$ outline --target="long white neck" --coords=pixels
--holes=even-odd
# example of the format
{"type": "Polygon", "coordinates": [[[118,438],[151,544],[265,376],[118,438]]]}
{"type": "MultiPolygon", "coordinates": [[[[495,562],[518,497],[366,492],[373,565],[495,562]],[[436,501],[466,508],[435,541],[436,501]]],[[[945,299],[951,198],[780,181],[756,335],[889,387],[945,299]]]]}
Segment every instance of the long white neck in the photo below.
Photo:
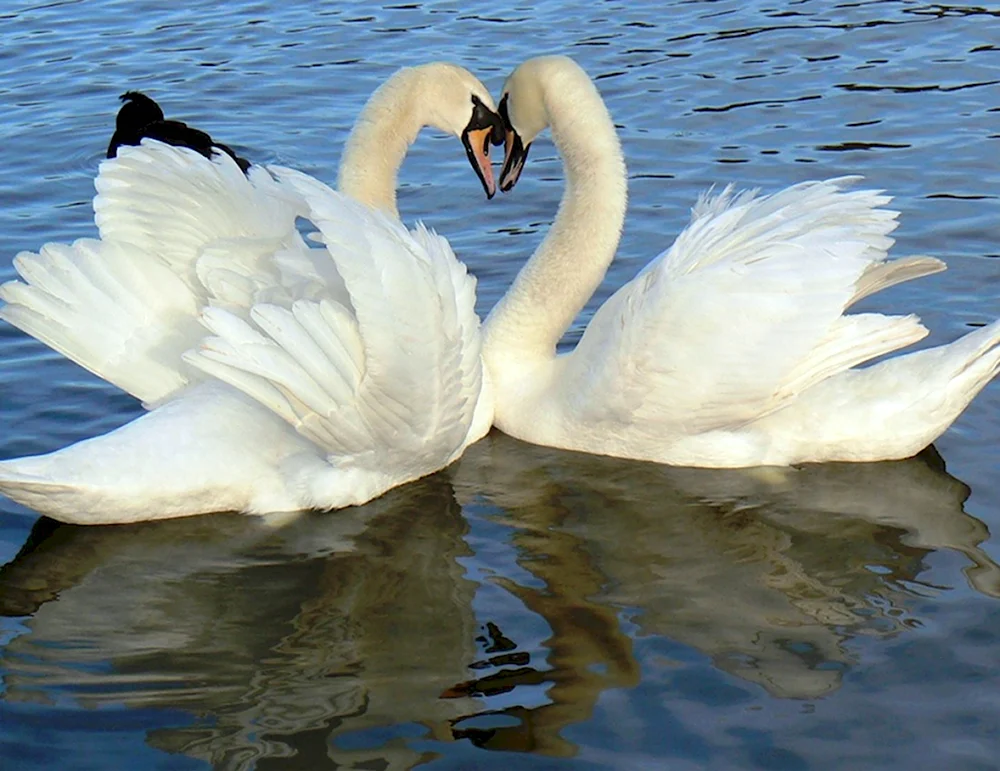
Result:
{"type": "Polygon", "coordinates": [[[422,128],[432,122],[428,107],[433,81],[426,67],[414,67],[399,70],[374,92],[358,117],[348,138],[339,167],[338,190],[365,204],[378,208],[398,218],[396,195],[398,173],[407,152],[422,128]]]}
{"type": "Polygon", "coordinates": [[[617,249],[627,206],[627,174],[620,145],[613,123],[595,87],[583,71],[573,64],[539,70],[538,74],[544,108],[554,141],[563,160],[566,184],[556,217],[547,235],[486,320],[484,354],[490,366],[503,367],[502,358],[514,357],[522,361],[554,358],[557,343],[603,279],[617,249]]]}

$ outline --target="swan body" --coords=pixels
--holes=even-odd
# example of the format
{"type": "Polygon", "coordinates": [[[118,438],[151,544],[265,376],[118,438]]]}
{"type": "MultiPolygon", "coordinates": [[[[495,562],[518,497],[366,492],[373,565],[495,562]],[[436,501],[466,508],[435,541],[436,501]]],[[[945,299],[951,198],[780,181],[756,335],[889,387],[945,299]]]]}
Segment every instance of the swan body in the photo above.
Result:
{"type": "MultiPolygon", "coordinates": [[[[259,514],[362,504],[389,489],[447,466],[492,424],[492,400],[483,390],[479,320],[474,311],[475,283],[444,240],[421,226],[409,232],[395,216],[395,173],[409,142],[396,142],[393,162],[362,175],[349,170],[365,160],[358,152],[345,156],[342,176],[365,181],[348,187],[361,201],[287,168],[250,166],[246,171],[225,151],[204,157],[195,150],[146,139],[138,146],[119,146],[115,158],[101,163],[94,206],[99,236],[18,255],[14,264],[22,279],[0,286],[0,317],[141,400],[150,411],[117,430],[46,455],[0,461],[0,492],[57,520],[85,524],[119,523],[231,510],[259,514]],[[320,246],[309,245],[296,228],[299,217],[310,221],[320,246]]],[[[410,142],[425,121],[450,132],[487,157],[492,126],[472,126],[492,104],[484,87],[463,70],[447,65],[429,65],[400,72],[391,91],[407,101],[389,114],[410,142]],[[421,109],[412,92],[429,102],[443,89],[445,105],[421,109]]]]}
{"type": "Polygon", "coordinates": [[[799,184],[769,196],[727,191],[699,200],[690,224],[674,243],[603,304],[573,351],[557,357],[556,344],[603,278],[617,248],[626,207],[626,170],[614,127],[599,94],[582,69],[565,57],[542,57],[522,64],[506,82],[499,109],[508,125],[506,158],[499,184],[506,191],[516,182],[532,139],[548,125],[564,163],[567,187],[551,230],[484,324],[484,357],[496,390],[495,426],[525,441],[586,452],[687,466],[738,467],[830,461],[872,461],[910,457],[939,437],[1000,368],[1000,322],[995,322],[948,345],[892,358],[859,370],[856,366],[921,339],[927,333],[916,317],[844,313],[858,299],[896,283],[943,270],[943,264],[929,256],[886,260],[897,213],[882,207],[891,199],[872,191],[850,190],[853,178],[799,184]]]}

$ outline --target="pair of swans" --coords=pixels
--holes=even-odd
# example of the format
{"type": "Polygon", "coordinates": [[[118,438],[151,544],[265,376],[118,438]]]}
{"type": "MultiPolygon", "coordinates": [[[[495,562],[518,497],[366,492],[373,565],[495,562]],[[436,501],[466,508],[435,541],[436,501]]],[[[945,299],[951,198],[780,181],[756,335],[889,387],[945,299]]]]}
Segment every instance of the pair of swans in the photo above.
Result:
{"type": "Polygon", "coordinates": [[[890,199],[870,191],[849,191],[849,178],[797,185],[771,196],[725,193],[698,201],[690,225],[670,248],[603,304],[573,352],[556,357],[556,344],[602,279],[617,249],[626,208],[626,170],[614,126],[591,79],[566,57],[543,57],[524,63],[507,79],[499,105],[507,144],[500,188],[515,186],[533,139],[549,125],[566,169],[566,191],[551,230],[479,331],[473,308],[474,284],[442,238],[400,226],[395,201],[396,174],[407,149],[424,124],[458,135],[488,195],[494,191],[488,144],[498,139],[492,100],[483,85],[464,69],[438,64],[401,71],[376,92],[358,120],[341,161],[339,193],[288,169],[241,169],[226,152],[210,153],[211,161],[170,145],[147,142],[102,165],[94,207],[101,240],[46,246],[39,255],[19,255],[16,265],[24,281],[3,286],[3,317],[155,408],[117,431],[45,456],[0,463],[0,492],[65,522],[119,522],[233,509],[256,513],[353,505],[449,464],[493,425],[525,441],[594,453],[683,465],[730,467],[836,460],[870,461],[912,456],[940,435],[1000,368],[1000,321],[951,343],[856,370],[857,365],[921,339],[927,332],[913,316],[844,313],[854,302],[885,287],[944,269],[933,257],[885,260],[897,214],[881,207],[890,199]],[[316,225],[325,249],[309,248],[294,228],[298,216],[316,225]]]}

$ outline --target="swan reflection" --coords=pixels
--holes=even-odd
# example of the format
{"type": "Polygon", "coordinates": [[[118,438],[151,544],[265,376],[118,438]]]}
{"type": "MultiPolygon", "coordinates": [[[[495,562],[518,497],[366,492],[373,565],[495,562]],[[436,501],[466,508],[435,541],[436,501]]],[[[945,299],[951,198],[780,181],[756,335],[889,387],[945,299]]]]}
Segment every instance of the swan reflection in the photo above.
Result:
{"type": "Polygon", "coordinates": [[[150,731],[150,745],[206,760],[216,767],[251,768],[261,757],[297,754],[307,767],[352,766],[376,759],[392,768],[411,768],[423,756],[400,740],[377,747],[337,747],[338,734],[410,723],[409,736],[450,737],[450,720],[479,708],[473,698],[439,698],[443,690],[467,676],[476,652],[472,598],[475,587],[457,560],[468,553],[463,538],[465,523],[447,480],[439,476],[400,489],[364,507],[327,514],[306,514],[279,529],[253,518],[223,515],[105,528],[41,525],[20,555],[0,571],[0,607],[5,615],[25,615],[24,632],[0,650],[7,701],[51,701],[68,692],[83,707],[171,708],[196,716],[193,724],[150,731]]]}
{"type": "Polygon", "coordinates": [[[970,587],[988,596],[1000,596],[1000,569],[979,546],[989,535],[982,523],[962,510],[969,488],[948,474],[934,452],[902,462],[727,471],[672,468],[537,447],[496,434],[475,446],[448,472],[397,490],[365,507],[328,514],[307,514],[283,523],[223,515],[103,528],[71,527],[41,521],[18,557],[0,569],[0,613],[19,621],[3,623],[2,700],[160,710],[145,739],[151,746],[231,769],[262,767],[263,759],[295,755],[300,768],[413,768],[434,757],[436,742],[467,740],[482,748],[570,757],[580,751],[569,728],[590,722],[599,709],[641,718],[683,704],[710,703],[719,684],[749,703],[762,690],[776,697],[814,699],[835,691],[848,671],[866,662],[859,636],[875,641],[907,634],[920,623],[924,597],[944,590],[928,581],[927,557],[943,549],[960,555],[970,587]]]}
{"type": "MultiPolygon", "coordinates": [[[[531,574],[531,581],[498,581],[548,622],[553,634],[545,642],[549,704],[531,709],[506,709],[521,725],[467,733],[482,746],[568,755],[574,748],[559,735],[563,727],[589,719],[603,691],[673,678],[679,667],[662,649],[693,649],[716,668],[762,687],[773,696],[810,699],[833,692],[860,655],[850,641],[861,635],[881,638],[903,634],[921,622],[912,609],[924,594],[941,591],[922,580],[927,555],[938,549],[954,550],[969,560],[965,575],[973,589],[993,597],[1000,595],[1000,569],[979,546],[990,535],[983,523],[962,510],[970,489],[948,473],[933,448],[912,460],[871,464],[832,464],[783,469],[727,470],[685,469],[573,453],[521,443],[498,433],[466,452],[454,476],[460,500],[486,500],[493,508],[485,517],[509,526],[519,566],[531,574]]],[[[470,692],[489,693],[474,682],[463,687],[470,692]]]]}

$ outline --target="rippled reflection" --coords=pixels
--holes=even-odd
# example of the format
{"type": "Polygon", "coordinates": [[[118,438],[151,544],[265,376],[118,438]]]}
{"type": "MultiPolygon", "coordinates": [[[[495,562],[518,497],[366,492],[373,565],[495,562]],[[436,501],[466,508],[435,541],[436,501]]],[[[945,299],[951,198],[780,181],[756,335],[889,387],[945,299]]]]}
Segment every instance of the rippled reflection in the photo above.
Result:
{"type": "Polygon", "coordinates": [[[925,558],[937,549],[955,550],[969,561],[964,572],[972,588],[990,597],[1000,596],[1000,569],[979,546],[989,535],[983,523],[963,511],[969,488],[948,474],[933,448],[913,460],[875,464],[834,464],[796,468],[727,471],[679,469],[533,447],[496,433],[466,453],[457,472],[456,490],[462,495],[485,495],[501,512],[497,515],[511,530],[519,564],[533,580],[496,579],[552,627],[544,678],[551,703],[538,708],[506,710],[522,721],[515,727],[482,732],[474,737],[485,746],[569,755],[574,751],[558,734],[566,726],[588,719],[604,689],[631,688],[677,666],[653,655],[640,659],[634,649],[647,637],[658,636],[688,646],[707,656],[716,668],[758,685],[776,697],[813,699],[833,692],[860,657],[851,641],[856,637],[891,638],[922,626],[910,607],[914,598],[940,590],[921,581],[925,558]]]}
{"type": "Polygon", "coordinates": [[[260,759],[296,755],[308,767],[411,768],[436,755],[421,743],[466,740],[481,748],[572,757],[579,750],[565,729],[591,720],[603,695],[678,677],[685,666],[654,651],[656,639],[697,653],[715,668],[782,698],[815,699],[832,693],[861,658],[855,638],[890,639],[922,626],[912,600],[940,590],[920,578],[929,554],[952,549],[966,560],[970,586],[991,598],[1000,594],[1000,569],[978,545],[989,536],[983,523],[962,511],[969,488],[948,474],[935,452],[904,462],[735,471],[677,469],[534,447],[495,433],[469,451],[448,480],[443,474],[357,509],[272,522],[226,515],[108,528],[61,527],[42,519],[20,554],[0,571],[0,613],[23,618],[23,629],[0,654],[6,701],[56,704],[67,697],[84,708],[177,709],[194,719],[149,730],[148,744],[228,768],[252,768],[260,759]],[[518,643],[526,618],[478,624],[473,606],[478,584],[466,577],[461,558],[490,561],[467,546],[468,523],[451,489],[510,536],[483,549],[507,548],[520,569],[490,577],[551,631],[539,651],[518,643]]]}
{"type": "Polygon", "coordinates": [[[468,553],[462,538],[466,526],[446,480],[439,477],[395,491],[368,506],[339,513],[308,515],[278,529],[247,517],[213,516],[135,526],[92,528],[46,525],[40,539],[0,571],[0,607],[5,615],[28,615],[24,633],[7,644],[0,657],[8,701],[55,702],[62,693],[87,708],[122,704],[130,708],[173,708],[197,716],[192,726],[153,730],[147,741],[159,749],[187,754],[226,768],[249,768],[256,758],[298,754],[309,769],[331,761],[353,766],[376,757],[399,769],[414,766],[422,756],[399,741],[372,748],[337,748],[336,735],[375,726],[416,725],[409,735],[450,736],[449,720],[474,710],[473,698],[438,698],[445,689],[466,676],[475,654],[472,585],[457,560],[468,553]]]}

